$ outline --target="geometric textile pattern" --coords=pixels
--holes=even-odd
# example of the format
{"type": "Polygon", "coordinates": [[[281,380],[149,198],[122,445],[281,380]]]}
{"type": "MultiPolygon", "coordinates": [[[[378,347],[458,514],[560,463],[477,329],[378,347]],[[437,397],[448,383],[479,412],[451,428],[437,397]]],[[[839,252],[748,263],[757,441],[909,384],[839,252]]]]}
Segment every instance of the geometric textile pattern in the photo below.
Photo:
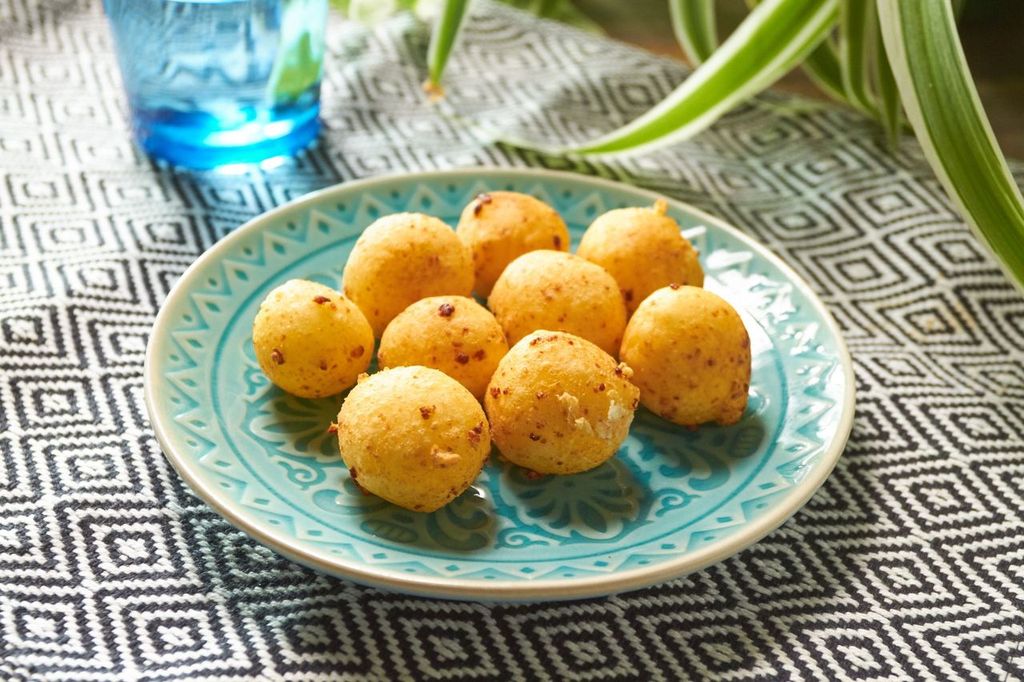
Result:
{"type": "Polygon", "coordinates": [[[891,154],[878,128],[851,110],[766,93],[730,113],[697,138],[660,151],[609,160],[567,160],[496,143],[492,131],[560,145],[613,129],[653,105],[687,75],[679,64],[493,3],[474,2],[470,26],[451,58],[445,103],[430,105],[420,91],[428,32],[409,16],[370,29],[335,21],[330,27],[323,90],[324,131],[315,147],[277,168],[230,175],[177,171],[150,162],[131,145],[120,78],[100,4],[97,0],[0,0],[0,679],[229,679],[659,680],[692,679],[1024,679],[1024,300],[955,212],[911,138],[891,154]],[[189,491],[159,452],[142,406],[142,361],[153,318],[178,276],[208,247],[249,218],[306,192],[382,173],[484,165],[552,167],[610,178],[670,195],[722,218],[766,244],[804,277],[836,317],[853,354],[858,402],[850,444],[823,488],[789,522],[749,549],[703,571],[634,593],[576,602],[535,605],[462,603],[406,597],[319,575],[282,558],[235,530],[189,491]]]}

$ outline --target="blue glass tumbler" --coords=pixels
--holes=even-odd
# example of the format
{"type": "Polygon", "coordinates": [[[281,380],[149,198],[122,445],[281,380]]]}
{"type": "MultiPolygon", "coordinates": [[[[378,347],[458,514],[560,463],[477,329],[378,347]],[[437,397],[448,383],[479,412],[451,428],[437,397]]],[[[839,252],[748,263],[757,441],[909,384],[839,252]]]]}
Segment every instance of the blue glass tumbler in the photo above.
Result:
{"type": "Polygon", "coordinates": [[[129,104],[133,130],[138,141],[150,155],[179,166],[201,169],[260,162],[271,158],[291,155],[312,143],[319,131],[319,98],[328,0],[103,0],[112,31],[129,104]]]}

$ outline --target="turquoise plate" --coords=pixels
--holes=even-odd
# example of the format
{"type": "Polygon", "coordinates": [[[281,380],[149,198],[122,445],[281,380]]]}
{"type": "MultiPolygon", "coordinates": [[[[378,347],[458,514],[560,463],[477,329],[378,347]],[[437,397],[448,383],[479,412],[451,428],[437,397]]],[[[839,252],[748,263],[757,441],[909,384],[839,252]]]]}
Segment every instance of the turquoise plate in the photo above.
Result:
{"type": "Polygon", "coordinates": [[[190,267],[171,292],[158,316],[147,351],[145,396],[153,426],[166,455],[191,487],[230,522],[284,555],[319,570],[363,583],[421,595],[469,599],[548,600],[601,595],[634,589],[702,568],[754,543],[800,508],[831,472],[851,429],[854,400],[851,362],[840,333],[823,305],[791,269],[753,240],[712,217],[669,199],[670,212],[700,251],[708,288],[721,293],[740,310],[752,338],[753,372],[748,410],[740,424],[687,432],[641,409],[619,455],[597,469],[573,476],[528,480],[518,468],[492,460],[471,489],[439,512],[419,515],[356,491],[326,427],[336,415],[342,397],[310,401],[289,396],[270,385],[255,362],[250,327],[260,301],[274,287],[291,278],[308,278],[338,288],[343,264],[362,229],[381,215],[401,211],[426,212],[455,225],[462,207],[481,191],[507,189],[530,193],[553,205],[568,222],[576,243],[589,222],[615,207],[651,204],[658,196],[629,186],[573,174],[528,170],[475,169],[386,177],[344,184],[308,195],[256,218],[216,244],[190,267]]]}

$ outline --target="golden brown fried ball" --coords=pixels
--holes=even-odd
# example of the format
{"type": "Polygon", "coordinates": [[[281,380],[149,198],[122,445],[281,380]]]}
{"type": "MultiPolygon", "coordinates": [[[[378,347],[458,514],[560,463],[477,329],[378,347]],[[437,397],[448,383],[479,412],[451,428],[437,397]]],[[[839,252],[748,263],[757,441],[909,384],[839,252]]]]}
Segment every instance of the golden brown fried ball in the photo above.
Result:
{"type": "Polygon", "coordinates": [[[434,217],[416,213],[400,213],[382,217],[369,226],[358,239],[348,259],[342,279],[344,293],[360,307],[372,326],[375,336],[379,336],[390,321],[410,304],[424,297],[443,294],[467,295],[472,291],[473,279],[472,258],[469,250],[446,224],[434,217]]]}
{"type": "Polygon", "coordinates": [[[611,355],[617,353],[626,321],[626,309],[615,280],[601,267],[577,256],[563,252],[543,250],[530,252],[510,263],[494,286],[488,304],[503,329],[510,344],[514,344],[529,333],[538,329],[565,331],[589,340],[611,355]]]}
{"type": "Polygon", "coordinates": [[[482,400],[487,385],[498,363],[508,350],[503,331],[491,313],[471,298],[459,296],[436,296],[423,299],[411,305],[392,320],[383,333],[378,354],[378,363],[383,368],[411,365],[420,365],[437,369],[454,378],[469,390],[478,400],[482,400]]]}
{"type": "Polygon", "coordinates": [[[622,292],[629,315],[633,313],[643,300],[654,291],[673,283],[684,285],[703,286],[703,273],[696,250],[681,233],[679,224],[666,214],[667,203],[660,199],[652,208],[625,208],[608,211],[594,221],[583,236],[577,251],[578,255],[605,268],[616,280],[622,292]]]}
{"type": "Polygon", "coordinates": [[[626,438],[638,401],[639,391],[629,380],[630,370],[589,341],[567,333],[541,330],[530,334],[517,343],[502,360],[490,382],[485,402],[494,441],[504,456],[513,463],[542,474],[571,474],[594,468],[612,457],[626,438]]]}
{"type": "Polygon", "coordinates": [[[457,234],[472,250],[475,275],[475,290],[482,298],[489,295],[495,282],[509,263],[522,254],[538,249],[569,250],[570,236],[565,223],[555,210],[545,203],[529,195],[505,191],[496,191],[477,196],[463,211],[456,229],[457,234]]]}
{"type": "Polygon", "coordinates": [[[423,367],[399,367],[377,373],[361,381],[347,396],[338,415],[337,431],[340,452],[352,478],[361,488],[395,504],[413,511],[432,512],[453,500],[470,486],[481,470],[490,452],[490,437],[488,424],[480,404],[461,384],[439,371],[423,367]]]}
{"type": "Polygon", "coordinates": [[[272,290],[262,303],[253,323],[253,341],[257,360],[270,381],[287,392],[301,397],[316,398],[337,394],[355,384],[358,375],[366,370],[373,354],[373,335],[369,323],[356,305],[332,289],[315,282],[293,279],[272,290]]]}
{"type": "Polygon", "coordinates": [[[746,407],[751,373],[751,352],[748,334],[739,315],[728,302],[703,288],[670,286],[658,290],[645,299],[627,325],[619,357],[634,370],[633,381],[639,386],[641,403],[653,412],[675,423],[690,427],[711,421],[728,426],[740,420],[746,407]]]}

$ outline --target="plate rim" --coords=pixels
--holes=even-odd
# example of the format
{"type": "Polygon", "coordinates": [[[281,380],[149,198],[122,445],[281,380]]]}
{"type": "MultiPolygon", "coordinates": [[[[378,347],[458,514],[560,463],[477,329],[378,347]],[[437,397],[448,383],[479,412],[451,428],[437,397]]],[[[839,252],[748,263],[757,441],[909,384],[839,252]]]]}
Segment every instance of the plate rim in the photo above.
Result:
{"type": "Polygon", "coordinates": [[[185,482],[207,504],[238,529],[287,558],[324,573],[366,585],[424,597],[480,601],[557,601],[602,596],[639,589],[701,570],[755,544],[801,509],[830,475],[843,452],[853,426],[855,407],[855,385],[852,358],[837,322],[806,280],[764,244],[723,220],[670,196],[615,180],[568,171],[537,168],[482,166],[424,171],[391,173],[338,183],[311,192],[255,216],[207,248],[184,271],[163,300],[151,330],[143,367],[144,401],[151,426],[164,455],[185,482]],[[155,359],[169,337],[164,328],[169,326],[171,304],[186,292],[199,271],[209,262],[217,260],[223,252],[268,221],[340,193],[357,192],[398,181],[419,182],[447,177],[480,180],[502,175],[542,181],[546,178],[588,183],[607,189],[626,190],[653,200],[661,199],[727,232],[777,267],[804,294],[837,342],[837,350],[846,381],[841,415],[835,432],[816,467],[786,494],[778,505],[718,543],[660,563],[602,575],[534,581],[484,581],[442,576],[417,576],[347,560],[325,561],[283,533],[261,528],[219,498],[221,493],[202,481],[189,457],[173,448],[168,425],[155,407],[158,382],[155,359]]]}

